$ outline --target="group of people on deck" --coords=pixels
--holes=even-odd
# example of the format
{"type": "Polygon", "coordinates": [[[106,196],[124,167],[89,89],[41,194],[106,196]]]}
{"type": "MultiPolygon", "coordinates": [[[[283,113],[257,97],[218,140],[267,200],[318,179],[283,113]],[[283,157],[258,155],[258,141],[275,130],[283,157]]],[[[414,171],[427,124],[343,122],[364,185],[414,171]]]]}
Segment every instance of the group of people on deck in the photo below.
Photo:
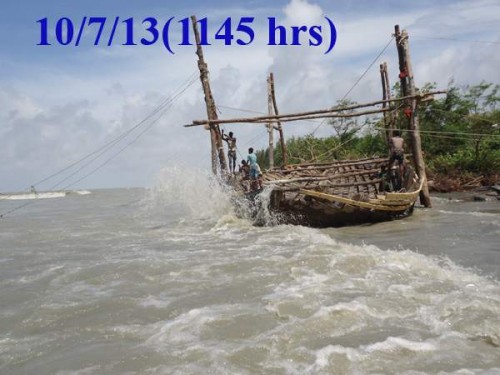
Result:
{"type": "MultiPolygon", "coordinates": [[[[248,150],[248,155],[246,160],[242,160],[241,164],[239,167],[239,171],[242,181],[241,185],[246,193],[250,192],[254,192],[262,190],[262,172],[257,161],[257,157],[252,146],[248,150]]],[[[232,132],[230,132],[226,135],[222,130],[222,138],[228,145],[228,153],[229,173],[236,174],[236,163],[237,157],[236,153],[237,149],[236,144],[236,138],[232,132]]]]}
{"type": "MultiPolygon", "coordinates": [[[[404,180],[403,182],[405,168],[404,161],[404,140],[401,135],[400,131],[396,130],[393,137],[389,139],[390,155],[388,170],[384,166],[378,176],[382,178],[380,190],[385,191],[395,190],[398,191],[403,188],[404,180]],[[396,174],[389,172],[397,168],[397,178],[390,178],[396,174]],[[391,182],[392,186],[390,187],[386,184],[391,182]]],[[[262,172],[257,161],[257,157],[252,146],[248,150],[248,155],[246,160],[242,160],[238,170],[241,177],[241,185],[246,193],[262,191],[262,172]]],[[[228,150],[229,172],[235,175],[236,169],[237,154],[236,139],[232,131],[226,135],[222,130],[222,138],[228,145],[228,150]]]]}

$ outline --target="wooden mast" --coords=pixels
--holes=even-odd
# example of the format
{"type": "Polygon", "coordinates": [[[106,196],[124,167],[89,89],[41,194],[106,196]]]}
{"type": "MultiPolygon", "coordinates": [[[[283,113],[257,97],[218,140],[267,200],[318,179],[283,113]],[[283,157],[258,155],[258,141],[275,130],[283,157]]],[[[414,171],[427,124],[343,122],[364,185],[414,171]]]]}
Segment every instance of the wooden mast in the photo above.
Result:
{"type": "MultiPolygon", "coordinates": [[[[271,119],[268,123],[269,142],[268,145],[269,168],[272,169],[274,168],[274,123],[271,119]]],[[[268,112],[269,116],[273,116],[273,102],[272,98],[271,77],[272,72],[267,79],[268,91],[268,112]]]]}
{"type": "MultiPolygon", "coordinates": [[[[380,68],[382,88],[383,98],[384,102],[381,107],[386,110],[389,105],[391,97],[390,86],[388,74],[387,63],[385,62],[382,64],[380,64],[380,68]]],[[[393,135],[393,128],[394,122],[393,120],[394,116],[385,112],[383,114],[384,118],[385,132],[385,137],[388,144],[393,135]]]]}
{"type": "Polygon", "coordinates": [[[431,207],[431,202],[428,187],[425,168],[425,162],[423,156],[421,145],[421,141],[419,125],[419,119],[417,111],[417,103],[416,92],[409,49],[408,34],[406,30],[400,31],[399,25],[395,25],[395,32],[396,44],[399,58],[400,78],[402,93],[403,96],[413,96],[405,102],[408,104],[405,110],[405,114],[409,119],[409,130],[411,142],[413,159],[417,174],[423,182],[422,189],[420,193],[420,202],[426,207],[431,207]]]}
{"type": "Polygon", "coordinates": [[[200,37],[197,26],[197,21],[196,16],[191,16],[192,24],[196,42],[197,49],[196,53],[198,56],[198,66],[200,73],[200,78],[204,93],[208,119],[213,122],[208,126],[211,136],[211,144],[212,148],[211,152],[212,166],[212,172],[217,175],[217,155],[219,160],[219,165],[221,172],[225,172],[227,169],[227,164],[223,146],[219,124],[217,123],[218,117],[215,104],[211,90],[208,75],[208,67],[204,60],[203,50],[202,50],[200,37]]]}
{"type": "MultiPolygon", "coordinates": [[[[287,152],[286,145],[283,132],[281,121],[277,120],[276,121],[278,130],[280,137],[280,142],[282,154],[282,161],[283,159],[282,165],[283,167],[287,165],[288,163],[287,152]]],[[[279,113],[276,100],[275,93],[274,76],[272,72],[271,71],[270,76],[271,96],[273,104],[274,112],[275,116],[279,116],[279,113]]]]}

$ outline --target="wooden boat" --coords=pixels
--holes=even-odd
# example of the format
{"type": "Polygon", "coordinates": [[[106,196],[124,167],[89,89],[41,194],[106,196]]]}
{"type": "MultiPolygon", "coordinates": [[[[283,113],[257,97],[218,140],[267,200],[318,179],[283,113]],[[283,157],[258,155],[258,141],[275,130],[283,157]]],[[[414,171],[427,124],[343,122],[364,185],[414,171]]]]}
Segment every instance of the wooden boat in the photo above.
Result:
{"type": "MultiPolygon", "coordinates": [[[[405,181],[404,188],[397,192],[386,192],[383,187],[387,185],[380,173],[382,167],[388,164],[388,158],[365,158],[367,159],[335,161],[327,163],[316,163],[291,165],[284,169],[274,169],[263,173],[263,182],[268,200],[254,206],[256,210],[269,210],[277,218],[276,222],[296,224],[318,227],[334,227],[376,222],[404,218],[411,214],[416,200],[421,190],[423,181],[419,181],[412,169],[408,166],[405,181]]],[[[252,200],[259,200],[259,195],[250,193],[245,196],[252,200]]],[[[254,212],[258,224],[262,216],[259,212],[254,212]]]]}
{"type": "Polygon", "coordinates": [[[268,103],[269,115],[250,118],[219,119],[209,83],[207,63],[205,63],[195,16],[191,19],[196,41],[200,78],[204,92],[208,119],[194,121],[184,127],[203,126],[210,131],[212,150],[212,170],[214,174],[228,177],[227,181],[234,187],[240,197],[246,197],[251,203],[257,223],[262,223],[263,212],[270,212],[276,215],[279,223],[290,223],[321,227],[350,225],[375,222],[405,217],[411,214],[417,198],[427,207],[431,206],[427,184],[419,130],[417,108],[418,103],[432,100],[432,95],[443,91],[420,93],[415,89],[408,49],[408,40],[406,32],[401,33],[397,24],[395,30],[400,66],[401,97],[391,99],[386,64],[381,65],[383,99],[375,102],[292,114],[279,115],[276,103],[272,72],[268,80],[268,103]],[[287,153],[281,123],[311,119],[343,118],[376,114],[384,114],[388,140],[392,134],[395,112],[401,109],[408,121],[408,129],[411,142],[413,161],[417,173],[407,163],[403,188],[398,190],[385,188],[383,179],[382,166],[388,166],[388,159],[378,157],[355,160],[348,160],[292,165],[287,162],[287,153]],[[267,124],[269,135],[269,159],[273,158],[274,130],[279,131],[283,163],[282,168],[272,168],[262,174],[264,190],[247,193],[240,180],[228,173],[220,124],[243,123],[267,124]],[[365,109],[382,104],[382,108],[367,110],[365,109]]]}

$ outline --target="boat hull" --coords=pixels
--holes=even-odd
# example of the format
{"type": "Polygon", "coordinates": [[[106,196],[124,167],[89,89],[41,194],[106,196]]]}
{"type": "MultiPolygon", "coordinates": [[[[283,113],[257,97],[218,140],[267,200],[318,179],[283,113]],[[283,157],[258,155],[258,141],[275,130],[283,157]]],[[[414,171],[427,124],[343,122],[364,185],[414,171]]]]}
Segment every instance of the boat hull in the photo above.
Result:
{"type": "Polygon", "coordinates": [[[410,216],[424,182],[419,180],[411,167],[406,167],[405,182],[404,187],[397,192],[392,188],[386,190],[388,175],[380,173],[389,161],[384,158],[368,158],[360,160],[351,160],[290,166],[285,169],[266,171],[263,176],[265,190],[245,194],[255,223],[260,225],[281,223],[294,224],[316,227],[335,227],[373,223],[404,218],[410,216]]]}
{"type": "Polygon", "coordinates": [[[358,207],[336,202],[323,202],[315,200],[311,200],[291,201],[284,199],[279,200],[275,198],[271,200],[269,209],[280,223],[287,224],[301,225],[321,228],[328,227],[338,227],[374,223],[405,218],[411,215],[413,211],[413,203],[405,206],[398,210],[393,210],[389,211],[358,207]]]}

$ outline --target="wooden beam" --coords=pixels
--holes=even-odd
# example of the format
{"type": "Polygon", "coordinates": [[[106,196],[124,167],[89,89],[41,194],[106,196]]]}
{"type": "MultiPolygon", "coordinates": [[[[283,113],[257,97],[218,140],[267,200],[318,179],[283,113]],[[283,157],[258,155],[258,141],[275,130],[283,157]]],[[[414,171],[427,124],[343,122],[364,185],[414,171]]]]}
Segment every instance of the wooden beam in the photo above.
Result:
{"type": "MultiPolygon", "coordinates": [[[[314,178],[302,178],[288,179],[278,180],[264,181],[264,185],[268,186],[275,185],[279,185],[294,184],[298,182],[309,182],[320,181],[318,182],[329,180],[335,180],[335,178],[329,177],[320,177],[314,178]]],[[[374,179],[369,181],[355,182],[332,183],[328,185],[320,186],[325,188],[332,187],[346,187],[355,186],[374,185],[379,183],[382,179],[374,179]]]]}
{"type": "Polygon", "coordinates": [[[415,97],[416,92],[409,48],[409,36],[404,29],[401,33],[398,24],[395,28],[396,43],[399,57],[400,67],[400,80],[404,96],[409,96],[407,103],[410,110],[409,125],[410,134],[413,158],[416,171],[423,184],[420,194],[420,202],[426,207],[431,207],[431,202],[428,187],[425,166],[425,162],[423,157],[420,133],[419,120],[417,109],[418,102],[415,97]]]}
{"type": "MultiPolygon", "coordinates": [[[[269,168],[274,168],[274,122],[270,120],[268,123],[268,129],[269,137],[268,146],[268,150],[269,168]]],[[[267,80],[268,94],[268,115],[271,116],[274,114],[273,107],[272,99],[271,78],[272,73],[271,72],[267,80]]]]}
{"type": "MultiPolygon", "coordinates": [[[[288,156],[287,152],[286,143],[284,137],[283,129],[280,120],[276,121],[277,125],[277,129],[280,135],[280,142],[282,153],[282,166],[286,166],[288,163],[288,156]]],[[[279,116],[279,114],[275,93],[274,76],[272,72],[270,73],[271,87],[271,93],[274,111],[275,115],[279,116]]]]}
{"type": "MultiPolygon", "coordinates": [[[[391,95],[390,86],[387,65],[386,61],[382,64],[380,64],[380,69],[382,86],[383,100],[391,100],[391,95]]],[[[384,116],[385,138],[388,144],[393,135],[394,113],[390,113],[384,112],[384,116]]],[[[390,104],[390,102],[383,102],[383,109],[387,108],[390,104]]]]}
{"type": "MultiPolygon", "coordinates": [[[[269,182],[283,183],[294,182],[316,181],[335,180],[344,179],[355,176],[366,175],[372,175],[380,171],[378,169],[369,169],[371,170],[355,171],[357,172],[334,173],[326,176],[316,177],[312,177],[306,176],[287,179],[288,178],[269,180],[269,182]]],[[[284,176],[274,175],[273,176],[279,177],[286,177],[284,176]]],[[[266,175],[264,175],[264,180],[266,180],[266,175]]]]}
{"type": "Polygon", "coordinates": [[[322,169],[328,169],[342,167],[347,167],[359,165],[370,164],[382,164],[388,162],[388,158],[379,158],[375,159],[369,158],[371,159],[364,159],[357,161],[350,161],[346,160],[345,162],[340,161],[324,163],[312,164],[301,164],[301,167],[297,168],[281,170],[280,173],[292,173],[296,171],[304,171],[322,169]]]}
{"type": "Polygon", "coordinates": [[[269,115],[245,118],[239,118],[219,120],[196,120],[191,123],[183,126],[185,127],[189,127],[205,125],[209,125],[213,123],[223,124],[230,123],[266,123],[271,120],[279,120],[285,122],[304,120],[308,119],[353,117],[360,116],[368,114],[381,113],[386,110],[381,109],[370,111],[359,112],[351,114],[334,115],[334,113],[378,105],[387,102],[398,102],[413,98],[420,100],[430,95],[446,93],[446,91],[435,91],[432,92],[387,100],[381,100],[369,103],[343,107],[344,108],[335,108],[291,114],[269,116],[269,115]]]}
{"type": "Polygon", "coordinates": [[[358,201],[348,198],[336,195],[327,194],[311,190],[304,189],[300,189],[300,193],[313,197],[327,200],[327,201],[343,203],[353,206],[369,209],[384,211],[403,211],[412,206],[413,202],[408,202],[407,204],[400,206],[385,206],[382,204],[377,204],[360,201],[358,201]]]}
{"type": "MultiPolygon", "coordinates": [[[[305,115],[284,115],[279,117],[275,116],[270,116],[255,118],[240,118],[217,120],[217,124],[239,124],[243,123],[248,124],[248,123],[255,124],[265,124],[271,121],[275,121],[279,119],[280,122],[292,122],[306,120],[330,118],[348,118],[366,115],[382,113],[386,111],[390,111],[390,109],[377,109],[375,110],[365,111],[346,114],[327,114],[305,115]]],[[[184,125],[184,127],[190,127],[206,125],[211,125],[215,123],[210,120],[196,120],[191,124],[184,125]]]]}
{"type": "Polygon", "coordinates": [[[208,68],[205,62],[199,33],[197,26],[197,20],[195,16],[191,16],[191,19],[196,42],[196,53],[198,56],[198,66],[200,73],[200,78],[205,96],[205,100],[207,112],[207,116],[211,124],[208,124],[211,136],[212,154],[212,172],[217,175],[217,156],[218,154],[219,163],[221,170],[224,171],[227,169],[227,164],[223,146],[221,134],[218,121],[218,117],[215,104],[210,86],[208,68]]]}

